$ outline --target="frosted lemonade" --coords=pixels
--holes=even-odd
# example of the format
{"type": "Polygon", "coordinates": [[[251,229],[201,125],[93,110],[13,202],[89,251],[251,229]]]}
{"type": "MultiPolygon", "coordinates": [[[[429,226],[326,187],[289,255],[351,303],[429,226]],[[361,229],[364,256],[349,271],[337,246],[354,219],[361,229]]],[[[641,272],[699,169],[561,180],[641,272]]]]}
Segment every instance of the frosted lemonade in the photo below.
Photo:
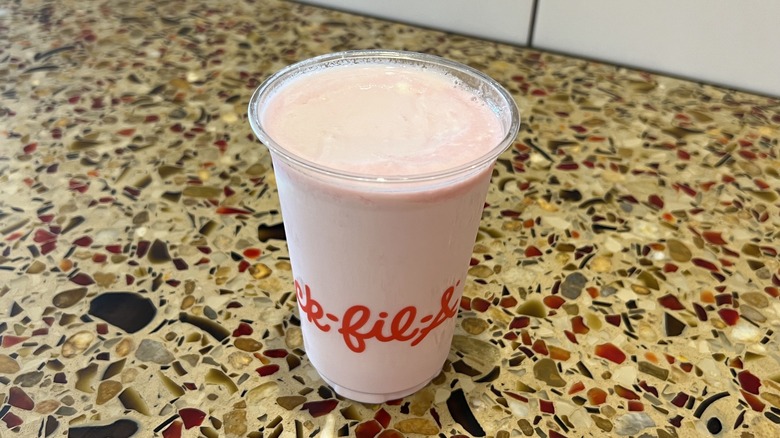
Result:
{"type": "Polygon", "coordinates": [[[325,55],[286,68],[268,79],[255,93],[249,104],[249,118],[255,133],[271,151],[288,244],[306,354],[322,378],[340,394],[359,401],[376,403],[403,397],[423,387],[439,373],[448,354],[465,277],[495,159],[517,135],[519,121],[515,104],[503,88],[486,76],[463,65],[429,55],[388,51],[357,51],[325,55]]]}

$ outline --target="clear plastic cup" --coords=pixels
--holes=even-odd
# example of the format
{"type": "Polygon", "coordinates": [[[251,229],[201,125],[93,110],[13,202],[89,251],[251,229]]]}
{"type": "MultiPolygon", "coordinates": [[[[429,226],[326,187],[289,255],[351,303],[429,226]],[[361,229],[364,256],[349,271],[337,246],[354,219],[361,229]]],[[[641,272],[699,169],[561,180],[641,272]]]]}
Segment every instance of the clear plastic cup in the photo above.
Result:
{"type": "Polygon", "coordinates": [[[477,70],[449,60],[425,54],[395,51],[349,51],[320,56],[289,66],[270,77],[256,90],[249,103],[249,120],[254,133],[269,148],[272,157],[290,256],[306,354],[318,373],[339,395],[362,402],[377,403],[404,397],[420,389],[439,374],[449,352],[466,275],[495,161],[517,136],[520,120],[514,100],[498,83],[477,70]],[[275,93],[300,75],[357,62],[389,61],[435,70],[452,77],[490,107],[502,125],[505,136],[479,158],[437,172],[394,177],[339,170],[308,160],[268,136],[264,112],[275,93]]]}

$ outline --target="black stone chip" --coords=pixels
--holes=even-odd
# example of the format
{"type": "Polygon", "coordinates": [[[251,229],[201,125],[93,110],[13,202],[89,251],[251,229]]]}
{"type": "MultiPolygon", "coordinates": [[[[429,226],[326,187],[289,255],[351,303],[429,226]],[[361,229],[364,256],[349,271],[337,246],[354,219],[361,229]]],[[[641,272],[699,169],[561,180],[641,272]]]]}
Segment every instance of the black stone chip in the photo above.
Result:
{"type": "Polygon", "coordinates": [[[128,333],[135,333],[147,326],[156,316],[157,310],[151,300],[138,294],[130,292],[108,292],[97,296],[90,302],[89,314],[95,317],[103,320],[122,329],[128,333]]]}

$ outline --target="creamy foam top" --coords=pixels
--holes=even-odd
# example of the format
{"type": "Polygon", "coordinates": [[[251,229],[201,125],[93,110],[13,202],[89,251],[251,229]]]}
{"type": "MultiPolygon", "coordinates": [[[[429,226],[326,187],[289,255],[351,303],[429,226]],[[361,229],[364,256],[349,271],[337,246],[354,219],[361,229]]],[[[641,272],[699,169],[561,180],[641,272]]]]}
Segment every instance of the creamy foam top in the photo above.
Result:
{"type": "Polygon", "coordinates": [[[498,117],[472,93],[458,86],[453,78],[439,72],[391,63],[365,63],[339,66],[300,75],[275,92],[261,117],[266,132],[278,145],[300,157],[337,170],[380,176],[410,176],[453,168],[479,158],[498,145],[505,133],[498,117]]]}

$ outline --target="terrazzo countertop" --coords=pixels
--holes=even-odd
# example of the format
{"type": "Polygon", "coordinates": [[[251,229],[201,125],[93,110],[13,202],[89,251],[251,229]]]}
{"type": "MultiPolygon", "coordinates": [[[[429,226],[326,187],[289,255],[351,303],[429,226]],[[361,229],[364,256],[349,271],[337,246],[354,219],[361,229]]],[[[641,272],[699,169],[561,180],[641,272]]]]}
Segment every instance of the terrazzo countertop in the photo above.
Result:
{"type": "Polygon", "coordinates": [[[543,437],[616,436],[662,437],[719,436],[764,437],[780,435],[780,371],[777,330],[780,325],[780,158],[780,101],[621,68],[280,1],[174,1],[96,2],[27,0],[0,5],[0,418],[0,436],[225,437],[442,436],[543,437]],[[317,376],[303,349],[274,177],[268,153],[253,137],[245,116],[249,95],[267,75],[293,62],[334,50],[381,47],[434,53],[475,66],[504,84],[516,96],[524,120],[518,140],[498,161],[472,260],[452,350],[441,374],[417,394],[383,405],[366,405],[339,398],[317,376]]]}

